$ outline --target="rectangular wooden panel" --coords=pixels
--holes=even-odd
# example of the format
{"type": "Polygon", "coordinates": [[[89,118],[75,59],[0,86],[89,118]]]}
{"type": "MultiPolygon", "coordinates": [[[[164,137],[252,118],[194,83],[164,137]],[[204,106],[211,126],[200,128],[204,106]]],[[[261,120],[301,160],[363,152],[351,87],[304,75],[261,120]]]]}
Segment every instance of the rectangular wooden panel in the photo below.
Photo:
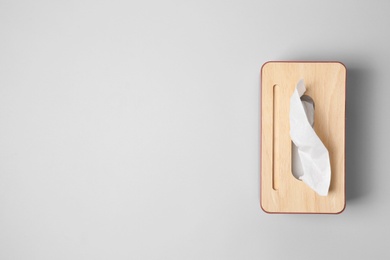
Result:
{"type": "Polygon", "coordinates": [[[266,62],[261,69],[261,196],[261,208],[268,213],[341,213],[345,207],[345,112],[346,90],[346,69],[344,65],[338,62],[266,62]],[[315,131],[329,152],[331,167],[331,181],[328,196],[319,196],[304,183],[293,176],[291,170],[291,139],[289,133],[289,114],[290,98],[297,84],[300,79],[304,79],[307,89],[304,95],[309,95],[315,102],[315,120],[314,127],[315,131]]]}

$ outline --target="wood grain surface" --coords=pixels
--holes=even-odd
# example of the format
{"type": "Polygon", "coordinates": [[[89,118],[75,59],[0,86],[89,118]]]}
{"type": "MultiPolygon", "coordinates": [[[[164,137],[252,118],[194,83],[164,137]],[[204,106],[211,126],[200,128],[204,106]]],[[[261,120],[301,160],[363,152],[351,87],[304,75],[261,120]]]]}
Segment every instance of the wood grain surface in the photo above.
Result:
{"type": "Polygon", "coordinates": [[[267,213],[341,213],[345,207],[345,112],[346,90],[346,69],[344,65],[338,62],[268,62],[263,65],[261,72],[261,197],[261,206],[267,213]],[[289,133],[289,112],[290,98],[297,84],[300,79],[304,79],[307,90],[304,94],[311,97],[315,103],[315,120],[314,127],[315,131],[329,152],[331,167],[331,182],[328,196],[319,196],[304,183],[293,176],[291,170],[291,139],[289,133]]]}

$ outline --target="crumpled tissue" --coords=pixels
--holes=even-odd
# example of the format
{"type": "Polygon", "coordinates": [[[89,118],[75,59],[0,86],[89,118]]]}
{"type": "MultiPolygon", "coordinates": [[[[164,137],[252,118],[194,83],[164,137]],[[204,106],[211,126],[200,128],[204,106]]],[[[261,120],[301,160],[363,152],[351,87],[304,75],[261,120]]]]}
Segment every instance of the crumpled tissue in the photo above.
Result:
{"type": "Polygon", "coordinates": [[[292,171],[294,176],[301,180],[317,193],[322,196],[327,196],[329,189],[331,177],[330,161],[328,151],[313,129],[314,121],[314,102],[308,97],[302,95],[307,91],[303,80],[300,80],[298,83],[294,92],[290,99],[290,135],[293,143],[292,154],[292,171]]]}

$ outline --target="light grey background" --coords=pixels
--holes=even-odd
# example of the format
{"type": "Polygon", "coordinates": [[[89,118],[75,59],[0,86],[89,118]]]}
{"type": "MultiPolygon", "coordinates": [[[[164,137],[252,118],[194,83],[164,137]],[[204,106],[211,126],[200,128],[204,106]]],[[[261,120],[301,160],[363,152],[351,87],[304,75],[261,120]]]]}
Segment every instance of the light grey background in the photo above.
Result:
{"type": "Polygon", "coordinates": [[[389,153],[390,72],[389,1],[66,1],[8,1],[0,0],[0,259],[73,259],[345,259],[385,259],[389,257],[390,213],[390,164],[389,153]],[[348,67],[347,101],[347,209],[340,215],[266,215],[259,207],[259,69],[267,60],[298,60],[340,60],[348,67]]]}

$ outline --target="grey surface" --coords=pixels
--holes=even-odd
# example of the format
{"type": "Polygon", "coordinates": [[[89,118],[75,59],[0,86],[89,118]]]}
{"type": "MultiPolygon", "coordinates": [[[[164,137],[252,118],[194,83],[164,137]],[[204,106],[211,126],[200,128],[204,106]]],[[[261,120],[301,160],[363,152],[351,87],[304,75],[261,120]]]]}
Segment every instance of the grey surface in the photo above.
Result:
{"type": "Polygon", "coordinates": [[[148,1],[0,1],[0,259],[237,259],[385,259],[390,257],[388,245],[390,210],[389,137],[390,85],[389,60],[390,56],[388,28],[390,21],[388,1],[283,1],[148,1]],[[348,67],[347,129],[347,209],[340,215],[266,215],[259,206],[259,69],[267,60],[340,60],[348,67]]]}

